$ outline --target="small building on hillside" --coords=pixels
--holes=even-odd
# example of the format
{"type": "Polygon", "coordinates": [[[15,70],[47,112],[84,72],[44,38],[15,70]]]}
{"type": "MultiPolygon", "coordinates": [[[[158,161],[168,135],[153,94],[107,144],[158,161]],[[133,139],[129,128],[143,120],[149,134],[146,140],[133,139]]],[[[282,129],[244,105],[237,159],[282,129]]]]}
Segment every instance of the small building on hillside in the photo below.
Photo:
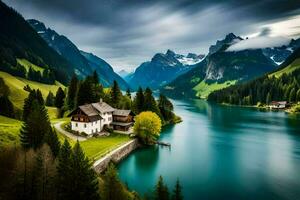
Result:
{"type": "Polygon", "coordinates": [[[287,107],[287,101],[272,101],[269,106],[271,109],[283,109],[287,107]]]}
{"type": "Polygon", "coordinates": [[[100,100],[100,102],[94,103],[78,106],[78,108],[71,113],[71,130],[81,133],[82,131],[88,135],[96,134],[102,132],[105,126],[110,127],[117,130],[124,131],[128,131],[131,126],[132,126],[133,122],[133,113],[129,110],[119,110],[112,107],[108,104],[100,100]]]}
{"type": "Polygon", "coordinates": [[[134,113],[130,110],[118,110],[118,109],[113,112],[113,122],[111,124],[114,130],[125,131],[129,131],[130,127],[132,127],[133,123],[134,113]]]}

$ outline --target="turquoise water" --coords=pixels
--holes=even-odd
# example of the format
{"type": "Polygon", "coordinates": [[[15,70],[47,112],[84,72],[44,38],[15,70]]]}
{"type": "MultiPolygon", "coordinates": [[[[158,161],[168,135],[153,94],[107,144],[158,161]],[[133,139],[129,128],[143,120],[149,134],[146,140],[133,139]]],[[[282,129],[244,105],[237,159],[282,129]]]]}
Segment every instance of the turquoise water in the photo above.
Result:
{"type": "Polygon", "coordinates": [[[290,116],[283,112],[267,112],[249,108],[229,107],[217,105],[211,105],[204,101],[197,100],[193,101],[174,101],[175,112],[184,119],[182,123],[165,128],[159,140],[173,144],[171,148],[163,147],[152,147],[136,151],[119,164],[118,168],[121,179],[128,184],[130,189],[143,193],[152,189],[156,182],[159,175],[163,176],[166,182],[172,189],[177,178],[182,182],[185,199],[295,199],[300,199],[300,117],[290,116]]]}

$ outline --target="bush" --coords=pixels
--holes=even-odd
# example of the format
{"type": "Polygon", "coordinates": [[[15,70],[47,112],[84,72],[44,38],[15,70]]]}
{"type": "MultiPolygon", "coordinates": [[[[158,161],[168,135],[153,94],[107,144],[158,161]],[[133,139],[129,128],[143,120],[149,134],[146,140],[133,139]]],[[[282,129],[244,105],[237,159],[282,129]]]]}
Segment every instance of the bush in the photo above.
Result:
{"type": "Polygon", "coordinates": [[[83,132],[82,132],[78,135],[85,137],[89,136],[88,135],[87,133],[83,132]]]}
{"type": "Polygon", "coordinates": [[[160,134],[162,124],[161,120],[159,116],[153,112],[149,111],[147,111],[141,113],[135,117],[134,130],[135,133],[138,138],[145,144],[151,144],[155,143],[160,134]]]}

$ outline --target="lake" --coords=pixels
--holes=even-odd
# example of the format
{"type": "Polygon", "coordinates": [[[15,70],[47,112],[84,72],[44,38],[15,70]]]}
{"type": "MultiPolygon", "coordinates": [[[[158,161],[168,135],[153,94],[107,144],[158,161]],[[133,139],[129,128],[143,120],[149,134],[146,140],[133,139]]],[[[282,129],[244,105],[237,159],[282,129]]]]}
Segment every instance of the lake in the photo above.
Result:
{"type": "Polygon", "coordinates": [[[119,174],[122,181],[126,182],[130,189],[137,191],[142,194],[152,189],[161,174],[172,191],[178,177],[183,187],[185,199],[262,199],[300,199],[300,117],[289,115],[283,112],[260,111],[253,108],[230,107],[213,104],[200,100],[192,101],[173,101],[176,114],[182,117],[182,123],[164,128],[159,141],[172,143],[172,148],[156,146],[137,150],[118,165],[119,174]]]}

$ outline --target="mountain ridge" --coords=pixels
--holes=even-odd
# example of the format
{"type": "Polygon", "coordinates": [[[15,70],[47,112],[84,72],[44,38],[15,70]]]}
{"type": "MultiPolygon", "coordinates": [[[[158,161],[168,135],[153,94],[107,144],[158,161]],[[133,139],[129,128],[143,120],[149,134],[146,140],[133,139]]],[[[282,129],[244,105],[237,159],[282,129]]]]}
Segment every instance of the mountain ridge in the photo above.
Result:
{"type": "Polygon", "coordinates": [[[300,47],[294,51],[278,69],[248,82],[240,85],[236,85],[220,90],[212,92],[208,97],[208,101],[213,101],[219,103],[225,103],[239,105],[258,105],[269,104],[273,101],[287,101],[291,103],[295,102],[300,101],[300,47]]]}
{"type": "Polygon", "coordinates": [[[264,54],[264,49],[251,49],[239,51],[226,51],[229,46],[230,46],[244,39],[231,33],[230,32],[223,40],[219,40],[214,44],[210,46],[208,54],[203,61],[199,63],[190,71],[178,77],[171,82],[160,89],[161,92],[167,95],[178,98],[187,97],[192,98],[197,97],[203,97],[201,91],[207,94],[205,90],[204,86],[211,92],[217,89],[230,86],[232,84],[236,84],[247,81],[271,71],[274,71],[278,65],[270,58],[264,54]],[[220,87],[216,87],[215,83],[220,85],[220,87]],[[214,84],[212,89],[209,85],[214,84]],[[227,82],[231,84],[223,84],[227,82]]]}
{"type": "Polygon", "coordinates": [[[133,89],[137,89],[140,86],[144,88],[149,87],[153,89],[157,89],[163,85],[168,83],[174,79],[178,76],[184,73],[193,68],[194,64],[201,61],[205,55],[188,54],[187,56],[177,54],[169,49],[168,49],[166,53],[157,53],[152,57],[150,61],[147,61],[138,66],[133,74],[131,74],[127,77],[129,84],[133,89]],[[194,63],[191,65],[188,63],[194,63]]]}
{"type": "Polygon", "coordinates": [[[17,76],[24,76],[24,68],[17,64],[17,59],[25,59],[36,65],[49,70],[54,73],[56,79],[64,83],[68,82],[73,72],[72,64],[62,57],[55,51],[51,48],[48,45],[35,31],[26,21],[20,14],[10,7],[9,7],[0,0],[0,24],[1,28],[0,37],[0,70],[13,74],[17,76]]]}
{"type": "Polygon", "coordinates": [[[38,20],[34,19],[30,19],[26,21],[35,29],[35,30],[47,43],[53,49],[71,63],[73,64],[76,75],[83,78],[93,73],[94,69],[98,73],[100,82],[106,87],[110,86],[113,82],[113,79],[117,81],[122,89],[125,90],[129,87],[127,83],[118,75],[114,71],[113,69],[107,62],[91,53],[89,53],[82,51],[70,40],[66,36],[58,34],[55,30],[46,27],[44,23],[38,20]]]}

